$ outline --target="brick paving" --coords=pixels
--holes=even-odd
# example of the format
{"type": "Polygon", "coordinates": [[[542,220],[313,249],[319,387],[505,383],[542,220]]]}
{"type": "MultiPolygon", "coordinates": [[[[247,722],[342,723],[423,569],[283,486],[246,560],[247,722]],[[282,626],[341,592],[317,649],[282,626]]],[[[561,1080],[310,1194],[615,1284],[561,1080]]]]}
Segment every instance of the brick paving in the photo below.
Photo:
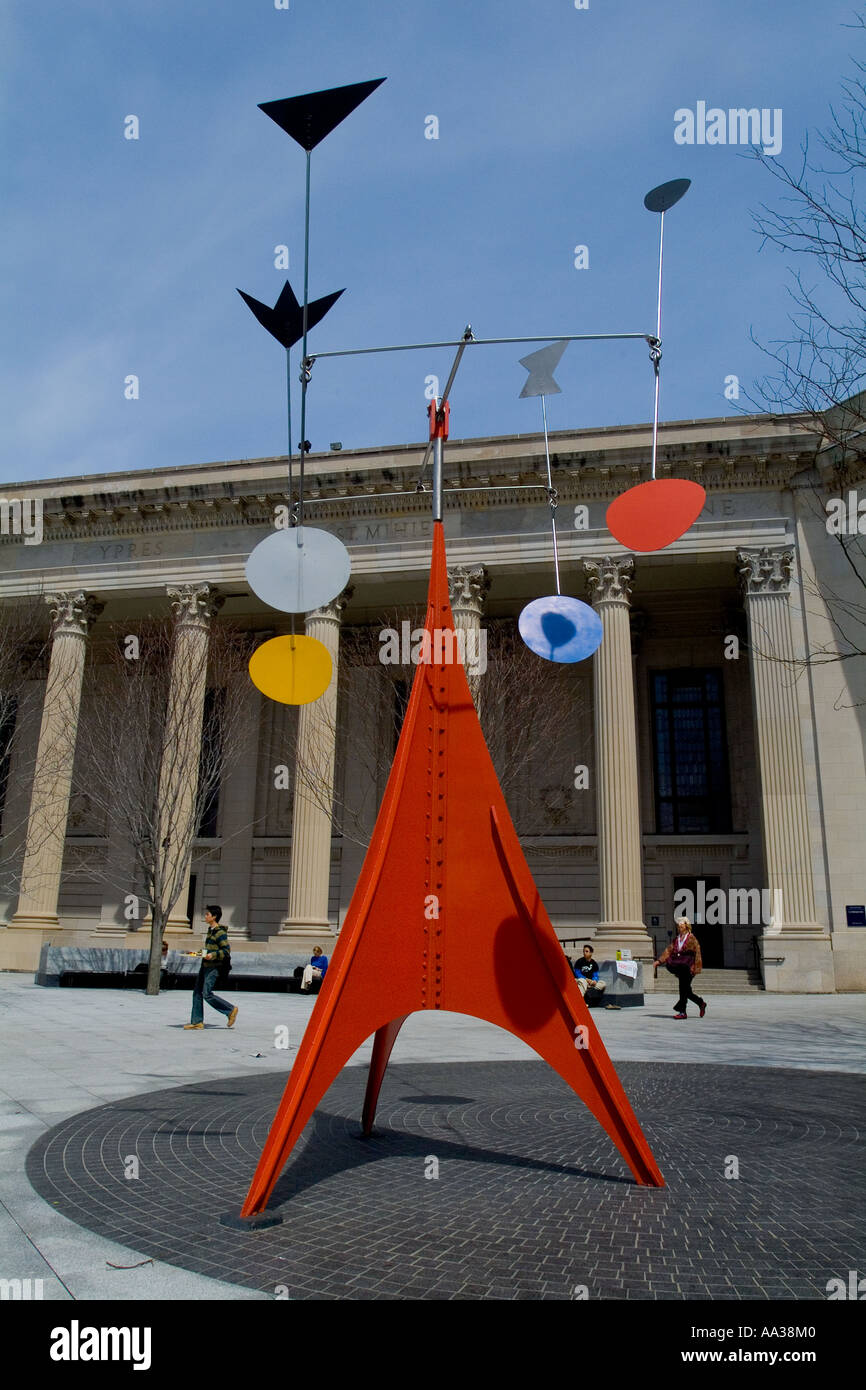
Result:
{"type": "Polygon", "coordinates": [[[864,1132],[866,1101],[857,1075],[736,1066],[620,1062],[617,1069],[668,1183],[664,1190],[639,1189],[599,1125],[560,1079],[541,1062],[392,1065],[385,1079],[374,1137],[361,1140],[358,1126],[366,1069],[351,1067],[339,1076],[315,1114],[277,1185],[271,1204],[284,1224],[252,1234],[227,1230],[217,1218],[240,1207],[285,1082],[278,1074],[241,1075],[127,1097],[63,1120],[34,1143],[27,1160],[27,1175],[37,1192],[67,1218],[146,1257],[245,1288],[292,1299],[576,1299],[667,1300],[826,1299],[827,1280],[866,1268],[864,1132]],[[139,1159],[139,1177],[123,1176],[130,1155],[139,1159]],[[735,1157],[740,1178],[724,1177],[735,1157]]]}

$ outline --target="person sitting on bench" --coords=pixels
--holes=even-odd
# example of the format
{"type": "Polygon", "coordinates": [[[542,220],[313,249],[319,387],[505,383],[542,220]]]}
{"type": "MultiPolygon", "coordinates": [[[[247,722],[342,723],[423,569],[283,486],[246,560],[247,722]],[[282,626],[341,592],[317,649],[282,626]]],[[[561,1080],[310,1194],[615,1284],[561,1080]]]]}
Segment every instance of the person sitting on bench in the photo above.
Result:
{"type": "Polygon", "coordinates": [[[301,983],[300,988],[302,992],[309,992],[314,979],[323,980],[328,967],[328,957],[323,954],[322,947],[317,944],[309,963],[301,973],[301,983]]]}
{"type": "Polygon", "coordinates": [[[583,947],[583,953],[582,958],[574,963],[573,968],[578,987],[582,995],[586,995],[587,990],[593,990],[600,995],[605,989],[605,983],[600,980],[599,967],[592,954],[592,946],[586,942],[583,947]]]}

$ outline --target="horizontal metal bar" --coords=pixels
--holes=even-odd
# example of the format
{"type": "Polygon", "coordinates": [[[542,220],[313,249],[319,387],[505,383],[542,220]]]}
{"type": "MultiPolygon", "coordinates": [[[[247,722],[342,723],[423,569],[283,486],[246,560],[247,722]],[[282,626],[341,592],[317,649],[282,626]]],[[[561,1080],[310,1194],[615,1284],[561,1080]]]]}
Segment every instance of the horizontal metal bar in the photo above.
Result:
{"type": "MultiPolygon", "coordinates": [[[[356,501],[366,498],[409,497],[429,495],[430,489],[415,489],[403,491],[352,494],[330,497],[306,497],[305,506],[350,500],[356,501]]],[[[537,484],[516,484],[461,486],[443,486],[443,498],[453,494],[461,494],[474,491],[487,492],[495,490],[522,490],[527,489],[538,490],[546,493],[548,489],[545,483],[537,484]]]]}
{"type": "Polygon", "coordinates": [[[524,337],[509,337],[485,339],[472,338],[468,340],[464,339],[345,350],[328,351],[311,354],[305,359],[306,363],[313,363],[318,359],[391,352],[465,346],[509,344],[561,341],[575,342],[582,341],[639,340],[651,343],[656,341],[655,334],[639,333],[619,333],[613,334],[552,335],[524,337]]]}

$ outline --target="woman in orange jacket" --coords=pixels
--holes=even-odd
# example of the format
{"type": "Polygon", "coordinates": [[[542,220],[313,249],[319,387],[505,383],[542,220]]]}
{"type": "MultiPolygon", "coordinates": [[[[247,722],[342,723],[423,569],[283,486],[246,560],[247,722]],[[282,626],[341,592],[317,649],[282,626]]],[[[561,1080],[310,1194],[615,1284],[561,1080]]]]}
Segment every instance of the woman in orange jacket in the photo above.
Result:
{"type": "Polygon", "coordinates": [[[675,1008],[675,1019],[686,1019],[687,1000],[690,1000],[699,1006],[699,1016],[703,1018],[706,1011],[706,1001],[692,992],[692,979],[702,968],[700,946],[687,918],[683,917],[678,922],[678,934],[654,964],[656,966],[665,964],[668,970],[677,977],[679,988],[679,998],[675,1008]]]}

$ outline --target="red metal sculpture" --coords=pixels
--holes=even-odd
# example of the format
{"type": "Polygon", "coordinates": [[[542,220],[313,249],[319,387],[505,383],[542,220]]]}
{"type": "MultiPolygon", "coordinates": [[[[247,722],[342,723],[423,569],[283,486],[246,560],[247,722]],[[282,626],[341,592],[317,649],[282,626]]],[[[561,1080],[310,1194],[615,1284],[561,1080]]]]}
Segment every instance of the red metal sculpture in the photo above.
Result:
{"type": "Polygon", "coordinates": [[[373,1033],[375,1038],[363,1112],[363,1131],[370,1133],[383,1077],[398,1031],[409,1014],[422,1009],[441,1009],[471,1015],[505,1028],[529,1044],[579,1095],[612,1139],[639,1184],[661,1186],[665,1183],[578,989],[524,858],[481,730],[463,665],[458,660],[448,593],[443,525],[435,521],[426,621],[431,659],[418,665],[392,769],[366,858],[331,962],[241,1212],[242,1219],[262,1212],[293,1146],[317,1104],[353,1053],[373,1033]]]}

